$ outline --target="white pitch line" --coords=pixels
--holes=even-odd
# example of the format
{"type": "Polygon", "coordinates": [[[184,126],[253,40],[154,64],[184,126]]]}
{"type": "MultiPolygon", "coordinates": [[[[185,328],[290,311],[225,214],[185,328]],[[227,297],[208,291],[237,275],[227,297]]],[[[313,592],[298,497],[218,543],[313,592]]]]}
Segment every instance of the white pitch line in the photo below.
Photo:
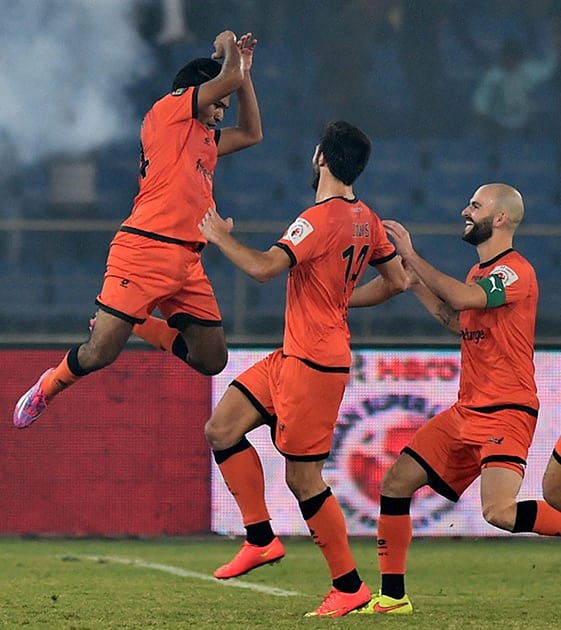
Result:
{"type": "Polygon", "coordinates": [[[272,595],[284,597],[289,596],[300,596],[302,593],[280,589],[242,581],[237,579],[220,580],[208,575],[165,564],[148,562],[138,559],[132,559],[113,556],[83,556],[87,559],[97,562],[112,562],[132,566],[156,570],[182,577],[192,578],[204,581],[210,581],[225,586],[247,589],[272,595]]]}

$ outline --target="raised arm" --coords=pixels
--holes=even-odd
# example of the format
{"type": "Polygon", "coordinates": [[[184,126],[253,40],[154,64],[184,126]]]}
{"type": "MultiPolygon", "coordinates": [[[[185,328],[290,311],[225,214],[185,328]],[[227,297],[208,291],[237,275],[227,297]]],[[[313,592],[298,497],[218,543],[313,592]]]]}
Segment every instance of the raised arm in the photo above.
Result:
{"type": "Polygon", "coordinates": [[[396,244],[396,248],[407,266],[411,268],[429,290],[447,304],[452,310],[459,311],[471,309],[484,309],[487,305],[487,295],[484,289],[477,283],[467,283],[459,281],[439,271],[417,254],[413,247],[409,232],[398,222],[390,220],[384,220],[383,225],[396,244]]]}
{"type": "Polygon", "coordinates": [[[214,42],[215,51],[212,56],[213,59],[223,59],[222,67],[220,73],[212,79],[200,85],[198,92],[198,107],[202,109],[220,101],[238,90],[244,81],[244,77],[242,67],[242,57],[236,36],[232,31],[226,30],[217,35],[214,42]]]}
{"type": "Polygon", "coordinates": [[[253,61],[253,56],[257,41],[250,32],[240,38],[237,45],[240,53],[243,80],[237,91],[237,126],[224,128],[221,132],[218,144],[218,154],[223,155],[237,151],[260,142],[263,138],[260,111],[250,72],[253,61]]]}

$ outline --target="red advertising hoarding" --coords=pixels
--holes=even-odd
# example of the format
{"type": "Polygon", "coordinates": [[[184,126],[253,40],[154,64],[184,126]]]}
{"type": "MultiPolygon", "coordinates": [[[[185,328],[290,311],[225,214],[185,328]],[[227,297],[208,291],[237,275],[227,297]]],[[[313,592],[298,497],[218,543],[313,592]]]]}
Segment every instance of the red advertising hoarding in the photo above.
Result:
{"type": "Polygon", "coordinates": [[[210,456],[202,431],[210,410],[210,378],[200,375],[174,357],[160,351],[127,350],[110,366],[83,379],[54,400],[45,414],[30,429],[18,430],[12,424],[12,412],[15,403],[45,369],[58,363],[64,354],[62,350],[0,350],[0,406],[2,421],[0,425],[0,534],[49,534],[83,536],[127,536],[182,535],[208,532],[210,528],[210,456]]]}

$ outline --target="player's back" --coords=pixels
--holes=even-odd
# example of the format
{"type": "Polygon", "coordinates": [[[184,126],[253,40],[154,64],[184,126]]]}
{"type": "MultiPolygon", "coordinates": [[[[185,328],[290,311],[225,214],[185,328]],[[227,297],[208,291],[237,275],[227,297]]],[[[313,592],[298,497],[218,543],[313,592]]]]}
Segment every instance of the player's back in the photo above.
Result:
{"type": "Polygon", "coordinates": [[[334,197],[321,202],[303,212],[289,228],[279,243],[290,255],[292,264],[287,285],[286,315],[284,345],[285,353],[307,359],[322,366],[341,367],[350,365],[349,331],[347,323],[348,303],[353,290],[360,279],[367,265],[381,262],[395,254],[395,248],[389,241],[378,216],[365,204],[357,199],[334,197]]]}

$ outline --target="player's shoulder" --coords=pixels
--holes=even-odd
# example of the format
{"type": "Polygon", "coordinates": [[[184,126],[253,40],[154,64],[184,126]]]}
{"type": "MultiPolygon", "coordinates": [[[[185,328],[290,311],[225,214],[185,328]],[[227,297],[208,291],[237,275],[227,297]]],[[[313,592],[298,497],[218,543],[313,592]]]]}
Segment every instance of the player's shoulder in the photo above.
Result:
{"type": "Polygon", "coordinates": [[[183,107],[186,101],[192,102],[195,88],[191,87],[187,87],[185,88],[179,88],[173,91],[166,93],[156,100],[152,106],[151,110],[160,111],[177,108],[179,106],[183,107]]]}
{"type": "Polygon", "coordinates": [[[497,275],[501,277],[506,284],[511,284],[515,281],[520,279],[529,280],[535,279],[536,275],[535,269],[531,263],[526,257],[516,250],[512,249],[496,259],[489,267],[489,275],[497,275]]]}
{"type": "MultiPolygon", "coordinates": [[[[504,257],[504,263],[512,265],[518,267],[522,270],[526,270],[529,272],[535,272],[533,265],[529,259],[525,257],[522,253],[514,249],[508,251],[504,257]]],[[[501,262],[501,260],[496,262],[501,262]]]]}

